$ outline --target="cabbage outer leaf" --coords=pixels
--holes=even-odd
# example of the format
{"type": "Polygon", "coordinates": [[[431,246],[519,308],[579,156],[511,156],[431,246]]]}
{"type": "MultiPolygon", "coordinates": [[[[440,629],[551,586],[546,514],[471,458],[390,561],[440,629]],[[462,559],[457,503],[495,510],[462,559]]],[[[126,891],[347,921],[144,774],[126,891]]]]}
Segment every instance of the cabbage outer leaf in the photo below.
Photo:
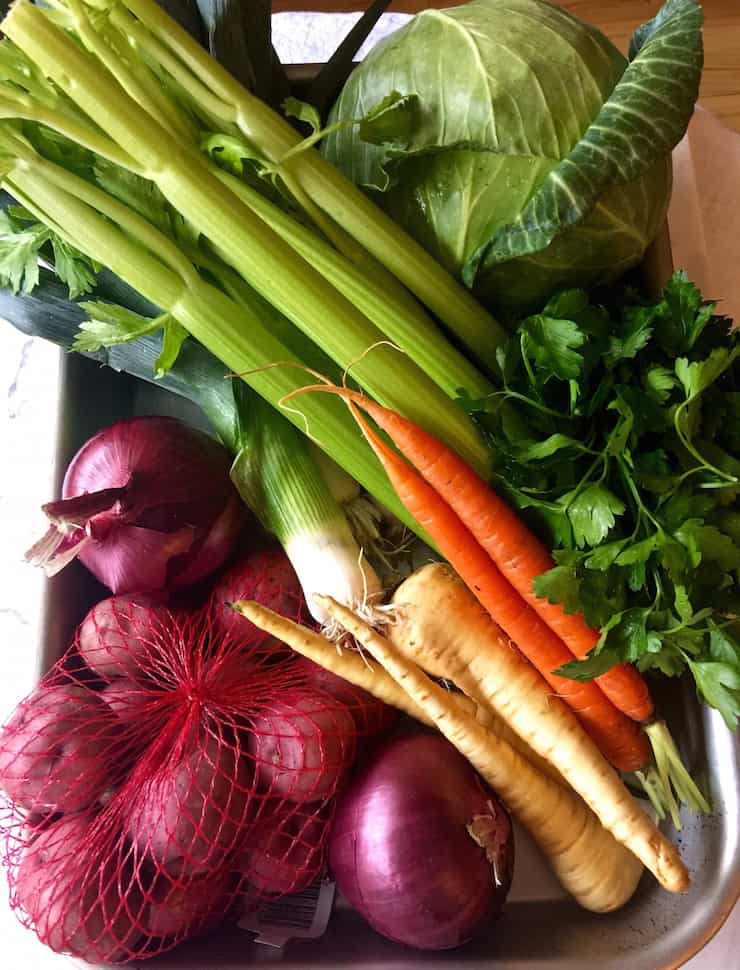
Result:
{"type": "Polygon", "coordinates": [[[579,140],[624,71],[627,61],[605,36],[563,10],[537,0],[478,0],[449,10],[425,10],[398,31],[381,41],[348,79],[328,122],[364,117],[392,90],[419,97],[412,129],[397,130],[395,140],[387,130],[384,145],[368,144],[357,130],[344,129],[327,136],[322,152],[356,184],[384,191],[406,176],[394,166],[450,149],[494,153],[504,158],[548,160],[551,166],[565,156],[579,140]]]}
{"type": "Polygon", "coordinates": [[[701,6],[694,0],[667,0],[657,16],[636,31],[630,49],[632,60],[599,113],[572,150],[552,169],[515,220],[497,230],[470,255],[463,267],[463,281],[472,286],[482,263],[487,267],[545,249],[560,232],[583,221],[609,186],[635,181],[661,157],[672,151],[685,132],[698,94],[703,58],[701,6]]]}

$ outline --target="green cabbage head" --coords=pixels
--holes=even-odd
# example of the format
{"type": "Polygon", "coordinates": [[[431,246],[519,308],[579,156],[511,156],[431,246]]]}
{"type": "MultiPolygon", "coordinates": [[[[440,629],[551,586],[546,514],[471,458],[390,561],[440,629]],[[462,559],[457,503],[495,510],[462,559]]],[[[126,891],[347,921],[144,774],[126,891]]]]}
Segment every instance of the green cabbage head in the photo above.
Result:
{"type": "Polygon", "coordinates": [[[543,303],[554,288],[612,281],[640,260],[665,218],[671,190],[670,150],[683,134],[695,100],[701,66],[701,12],[694,0],[669,0],[659,15],[633,37],[632,65],[602,33],[543,0],[476,0],[458,8],[424,11],[379,44],[352,73],[332,111],[329,123],[358,121],[396,91],[396,107],[386,111],[371,141],[365,140],[373,126],[348,124],[327,135],[322,151],[356,183],[372,191],[377,202],[446,267],[475,289],[480,298],[497,312],[525,310],[543,303]]]}

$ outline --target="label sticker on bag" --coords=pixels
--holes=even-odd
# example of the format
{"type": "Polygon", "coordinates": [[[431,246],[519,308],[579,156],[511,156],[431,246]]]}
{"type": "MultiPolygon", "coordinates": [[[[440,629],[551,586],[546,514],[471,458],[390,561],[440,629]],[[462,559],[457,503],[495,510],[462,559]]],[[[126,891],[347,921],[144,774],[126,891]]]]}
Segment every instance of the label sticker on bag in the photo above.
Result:
{"type": "Polygon", "coordinates": [[[244,914],[237,924],[240,928],[257,934],[255,942],[281,949],[290,939],[313,939],[321,937],[325,932],[332,910],[335,894],[335,883],[331,880],[327,879],[309,887],[304,891],[284,896],[272,901],[263,902],[255,909],[251,909],[244,914]]]}

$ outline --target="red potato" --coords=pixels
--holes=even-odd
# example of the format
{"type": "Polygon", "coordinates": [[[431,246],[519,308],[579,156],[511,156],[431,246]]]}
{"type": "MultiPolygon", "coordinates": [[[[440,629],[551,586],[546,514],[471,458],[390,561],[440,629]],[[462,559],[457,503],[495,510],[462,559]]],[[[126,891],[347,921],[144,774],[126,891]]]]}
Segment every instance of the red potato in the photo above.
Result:
{"type": "Polygon", "coordinates": [[[78,812],[93,803],[109,785],[115,766],[116,723],[109,708],[96,692],[77,685],[48,686],[42,684],[20,703],[4,727],[0,739],[0,788],[22,808],[39,812],[78,812]]]}
{"type": "Polygon", "coordinates": [[[304,621],[309,619],[301,586],[291,563],[280,546],[270,546],[251,553],[239,561],[226,572],[215,585],[212,594],[212,613],[217,630],[224,636],[236,636],[243,640],[245,646],[287,650],[284,646],[226,605],[241,600],[254,600],[267,606],[284,616],[297,621],[304,621]]]}
{"type": "Polygon", "coordinates": [[[99,963],[126,958],[141,938],[140,922],[145,913],[145,903],[129,868],[119,865],[118,857],[110,857],[100,866],[84,858],[84,843],[89,834],[90,816],[75,815],[60,819],[41,832],[25,849],[14,881],[12,901],[25,911],[41,941],[56,952],[66,952],[90,962],[99,963]]]}
{"type": "Polygon", "coordinates": [[[292,812],[281,811],[260,822],[249,834],[245,847],[239,857],[237,868],[246,878],[251,888],[261,894],[283,894],[299,892],[316,882],[326,868],[326,856],[325,845],[327,826],[325,819],[292,812]]]}
{"type": "Polygon", "coordinates": [[[225,857],[237,845],[243,826],[248,822],[251,773],[247,762],[232,746],[208,733],[195,748],[176,765],[165,764],[144,784],[133,798],[125,828],[130,838],[157,863],[173,874],[181,874],[215,870],[223,864],[225,857]]]}
{"type": "Polygon", "coordinates": [[[77,649],[87,666],[105,680],[124,677],[131,678],[141,674],[142,662],[146,665],[148,652],[147,646],[158,624],[167,624],[168,612],[161,604],[161,599],[147,594],[136,594],[110,597],[96,604],[87,614],[77,632],[77,649]]]}
{"type": "Polygon", "coordinates": [[[229,882],[228,873],[219,877],[199,876],[191,879],[185,884],[167,882],[167,888],[156,895],[149,905],[144,926],[145,931],[151,936],[159,938],[188,937],[215,927],[225,915],[229,904],[229,882]]]}
{"type": "Polygon", "coordinates": [[[389,730],[397,721],[399,714],[396,709],[384,703],[366,691],[306,658],[301,658],[295,668],[308,678],[309,682],[325,691],[344,704],[353,718],[358,734],[364,737],[372,737],[389,730]]]}
{"type": "Polygon", "coordinates": [[[355,748],[355,724],[349,712],[339,704],[330,708],[322,695],[302,693],[293,700],[279,699],[263,714],[253,718],[247,747],[255,762],[255,777],[259,790],[297,802],[308,802],[326,797],[334,792],[353,759],[355,748]]]}
{"type": "Polygon", "coordinates": [[[124,679],[120,679],[112,682],[100,692],[100,696],[112,712],[123,721],[129,723],[137,723],[147,715],[147,707],[154,695],[150,692],[124,679]]]}

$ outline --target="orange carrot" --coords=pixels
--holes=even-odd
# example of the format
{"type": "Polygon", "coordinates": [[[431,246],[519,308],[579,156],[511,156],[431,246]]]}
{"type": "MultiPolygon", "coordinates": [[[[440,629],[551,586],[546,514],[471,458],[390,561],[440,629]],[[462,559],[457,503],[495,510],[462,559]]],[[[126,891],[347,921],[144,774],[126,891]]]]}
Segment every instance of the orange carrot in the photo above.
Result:
{"type": "Polygon", "coordinates": [[[346,400],[363,433],[378,456],[400,500],[426,531],[481,604],[566,703],[574,710],[583,726],[609,761],[620,770],[631,771],[644,766],[650,760],[649,743],[636,724],[615,708],[594,682],[581,683],[557,676],[553,671],[573,657],[566,647],[511,585],[451,507],[412,467],[373,431],[358,411],[356,405],[365,406],[363,396],[337,389],[346,400]]]}
{"type": "MultiPolygon", "coordinates": [[[[567,614],[561,605],[536,596],[533,589],[533,579],[553,567],[554,563],[548,551],[509,505],[454,452],[432,435],[402,416],[354,392],[340,390],[341,396],[351,399],[372,417],[423,477],[457,514],[511,584],[568,648],[563,661],[584,657],[598,642],[599,634],[587,625],[582,614],[567,614]]],[[[597,678],[596,682],[615,707],[631,718],[642,722],[653,714],[653,704],[646,683],[634,667],[620,664],[597,678]]]]}

